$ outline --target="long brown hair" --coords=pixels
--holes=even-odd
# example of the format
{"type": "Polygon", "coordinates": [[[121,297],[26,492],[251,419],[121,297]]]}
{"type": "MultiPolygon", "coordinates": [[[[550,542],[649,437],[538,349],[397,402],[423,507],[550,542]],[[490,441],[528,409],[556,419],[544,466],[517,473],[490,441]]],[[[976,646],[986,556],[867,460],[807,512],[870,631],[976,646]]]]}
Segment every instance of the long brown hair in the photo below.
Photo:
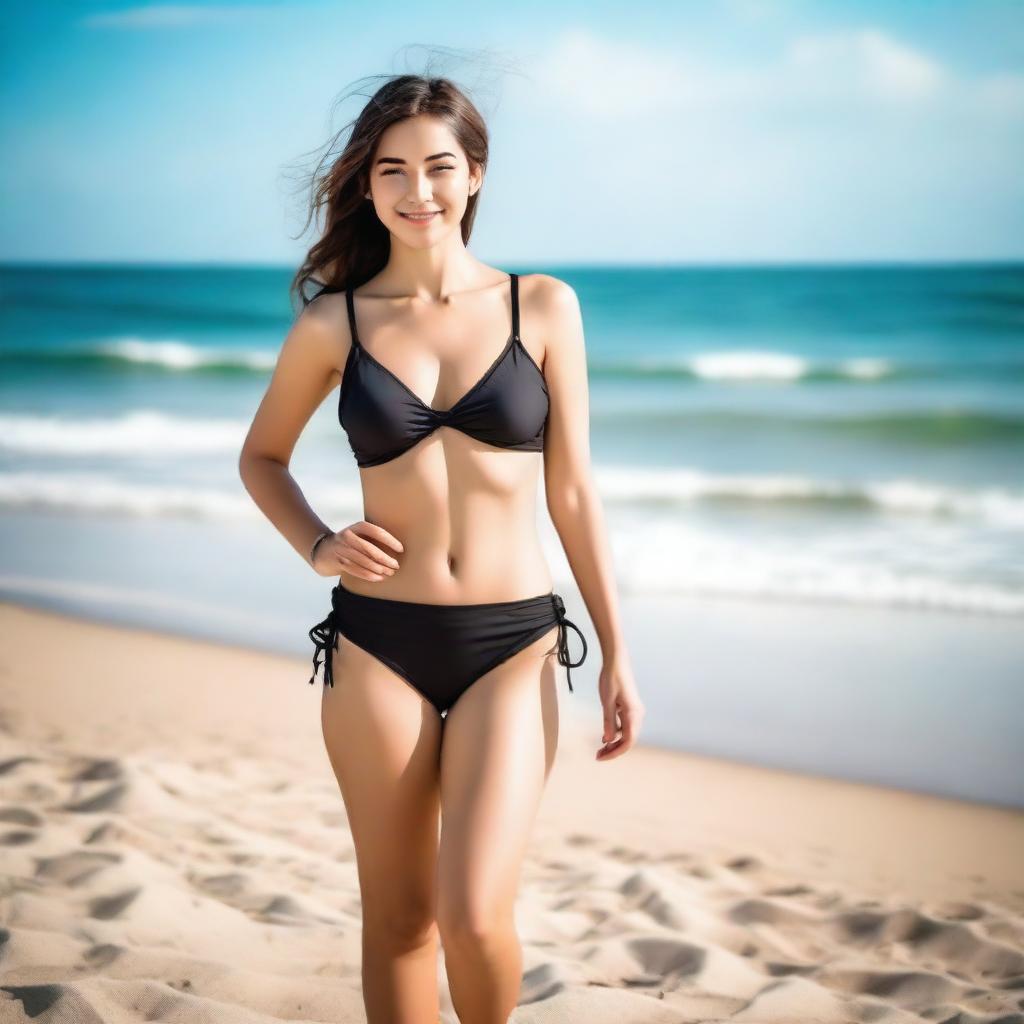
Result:
{"type": "MultiPolygon", "coordinates": [[[[471,163],[485,170],[489,151],[489,137],[484,119],[465,93],[448,78],[404,74],[391,77],[373,94],[351,126],[351,133],[340,154],[332,160],[331,155],[349,125],[335,135],[312,175],[308,212],[301,235],[322,210],[324,217],[324,233],[310,249],[291,282],[290,295],[305,307],[325,286],[332,291],[354,287],[370,279],[386,265],[391,238],[365,194],[369,187],[369,174],[380,138],[389,125],[417,115],[428,114],[446,121],[471,163]],[[319,289],[312,295],[307,295],[307,288],[311,283],[319,289]]],[[[461,224],[463,243],[469,242],[480,192],[479,188],[469,199],[461,224]]]]}

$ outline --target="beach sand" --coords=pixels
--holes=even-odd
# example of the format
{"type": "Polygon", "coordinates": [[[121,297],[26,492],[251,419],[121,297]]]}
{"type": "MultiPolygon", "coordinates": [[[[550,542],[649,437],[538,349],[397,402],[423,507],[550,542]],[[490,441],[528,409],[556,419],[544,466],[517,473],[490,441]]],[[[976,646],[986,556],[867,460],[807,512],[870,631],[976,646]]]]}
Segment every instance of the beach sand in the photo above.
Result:
{"type": "MultiPolygon", "coordinates": [[[[4,603],[0,607],[0,839],[3,891],[0,931],[0,1022],[172,1022],[361,1021],[359,891],[344,808],[319,735],[320,679],[309,687],[310,661],[80,620],[4,603]]],[[[525,957],[523,987],[514,1022],[918,1022],[1024,1022],[1024,814],[1012,810],[762,768],[640,745],[618,761],[597,763],[600,717],[560,689],[561,728],[558,752],[524,868],[516,916],[525,957]]],[[[444,979],[442,951],[437,970],[446,1024],[456,1024],[444,979]]]]}

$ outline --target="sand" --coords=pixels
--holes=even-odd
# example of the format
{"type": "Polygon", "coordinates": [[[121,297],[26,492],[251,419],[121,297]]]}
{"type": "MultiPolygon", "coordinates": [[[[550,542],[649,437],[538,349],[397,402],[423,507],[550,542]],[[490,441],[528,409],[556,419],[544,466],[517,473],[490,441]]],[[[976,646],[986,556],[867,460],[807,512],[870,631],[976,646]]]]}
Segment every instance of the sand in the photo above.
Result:
{"type": "MultiPolygon", "coordinates": [[[[310,661],[111,626],[4,603],[0,608],[0,841],[3,889],[0,917],[0,1021],[84,1022],[361,1021],[359,891],[345,812],[321,742],[319,715],[320,683],[308,687],[310,661]]],[[[515,1024],[671,1022],[1024,1022],[1024,814],[1013,810],[775,770],[640,745],[616,762],[597,763],[600,718],[561,690],[561,742],[524,867],[517,913],[525,974],[515,1024]]],[[[445,1024],[456,1024],[444,980],[442,950],[438,970],[445,1024]]]]}

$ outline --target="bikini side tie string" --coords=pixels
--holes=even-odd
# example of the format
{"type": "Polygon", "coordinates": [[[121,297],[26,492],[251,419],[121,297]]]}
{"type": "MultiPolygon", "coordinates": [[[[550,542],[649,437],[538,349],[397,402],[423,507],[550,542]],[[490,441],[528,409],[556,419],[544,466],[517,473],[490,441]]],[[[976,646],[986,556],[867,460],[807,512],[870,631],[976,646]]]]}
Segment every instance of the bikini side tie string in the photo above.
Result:
{"type": "Polygon", "coordinates": [[[587,650],[586,640],[579,627],[566,617],[564,603],[560,595],[552,594],[553,601],[559,625],[558,632],[558,645],[557,658],[559,663],[567,669],[567,680],[570,692],[573,692],[570,668],[580,666],[586,658],[587,650]],[[582,642],[583,650],[578,661],[572,661],[569,650],[568,641],[567,627],[574,629],[582,642]]]}
{"type": "Polygon", "coordinates": [[[310,630],[308,635],[315,645],[313,657],[313,673],[308,683],[313,684],[319,664],[320,655],[324,654],[323,673],[325,683],[333,687],[333,660],[331,652],[337,650],[339,629],[338,631],[337,612],[333,604],[333,591],[332,594],[332,609],[325,619],[310,630]]]}

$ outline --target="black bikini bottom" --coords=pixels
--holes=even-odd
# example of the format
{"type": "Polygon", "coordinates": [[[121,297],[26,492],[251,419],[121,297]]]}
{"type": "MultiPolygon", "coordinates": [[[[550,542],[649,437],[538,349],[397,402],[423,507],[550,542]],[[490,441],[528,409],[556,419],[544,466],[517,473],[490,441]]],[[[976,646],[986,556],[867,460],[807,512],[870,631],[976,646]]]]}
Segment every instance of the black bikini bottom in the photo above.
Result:
{"type": "Polygon", "coordinates": [[[455,702],[477,679],[547,633],[554,625],[558,625],[558,663],[566,667],[569,690],[573,691],[569,669],[583,663],[588,649],[580,628],[566,618],[563,599],[554,592],[517,600],[461,605],[422,603],[375,597],[349,591],[340,584],[332,589],[332,611],[308,633],[315,646],[310,684],[314,683],[320,655],[324,654],[324,683],[333,687],[332,651],[337,650],[339,633],[392,669],[422,695],[444,717],[455,702]],[[584,647],[578,662],[570,660],[566,627],[575,629],[584,647]]]}

